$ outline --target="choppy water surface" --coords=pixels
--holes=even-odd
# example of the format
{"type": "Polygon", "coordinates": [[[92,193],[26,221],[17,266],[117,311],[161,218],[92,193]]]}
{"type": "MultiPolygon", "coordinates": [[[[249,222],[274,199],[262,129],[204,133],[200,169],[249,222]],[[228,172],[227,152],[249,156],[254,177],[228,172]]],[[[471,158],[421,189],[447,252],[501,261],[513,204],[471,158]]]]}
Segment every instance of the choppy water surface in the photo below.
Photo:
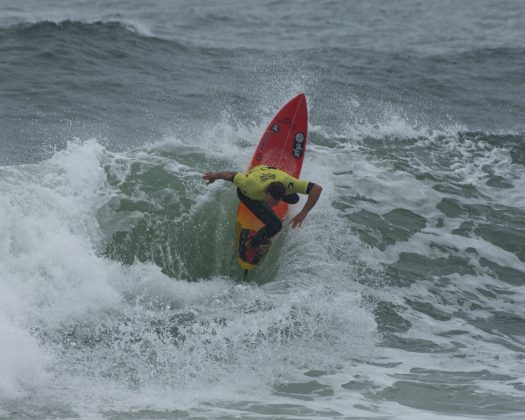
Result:
{"type": "Polygon", "coordinates": [[[280,418],[445,419],[488,418],[519,419],[525,417],[525,133],[524,124],[525,8],[520,1],[426,2],[260,2],[249,7],[234,0],[218,4],[173,2],[6,1],[0,5],[0,396],[0,418],[280,418]],[[285,227],[262,266],[245,281],[234,260],[233,239],[237,197],[229,184],[204,185],[200,175],[207,170],[243,170],[268,120],[288,100],[301,91],[306,93],[310,112],[309,143],[302,175],[324,186],[322,198],[299,231],[285,227]]]}

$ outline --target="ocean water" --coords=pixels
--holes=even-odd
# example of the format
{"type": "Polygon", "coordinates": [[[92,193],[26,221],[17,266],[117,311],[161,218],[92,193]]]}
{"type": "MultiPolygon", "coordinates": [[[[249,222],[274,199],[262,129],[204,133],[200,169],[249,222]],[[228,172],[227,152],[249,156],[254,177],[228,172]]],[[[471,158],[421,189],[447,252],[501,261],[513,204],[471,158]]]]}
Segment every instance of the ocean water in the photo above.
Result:
{"type": "Polygon", "coordinates": [[[0,418],[124,419],[229,418],[328,419],[524,419],[525,412],[525,4],[522,0],[438,1],[423,0],[377,1],[168,1],[0,0],[0,418]],[[238,200],[230,184],[203,185],[202,173],[211,170],[244,170],[266,125],[277,110],[300,91],[306,94],[310,113],[309,140],[302,176],[325,187],[321,199],[298,231],[286,224],[263,264],[245,280],[234,259],[234,221],[238,200]]]}

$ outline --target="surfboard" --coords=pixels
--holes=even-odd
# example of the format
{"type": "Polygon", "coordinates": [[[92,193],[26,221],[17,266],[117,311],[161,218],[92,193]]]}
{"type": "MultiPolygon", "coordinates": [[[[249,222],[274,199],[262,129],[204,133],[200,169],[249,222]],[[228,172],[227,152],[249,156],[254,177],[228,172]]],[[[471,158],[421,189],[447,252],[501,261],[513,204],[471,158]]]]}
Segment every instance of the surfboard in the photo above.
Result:
{"type": "MultiPolygon", "coordinates": [[[[306,98],[304,94],[299,94],[280,109],[271,121],[262,136],[249,163],[248,170],[258,165],[271,166],[284,171],[294,177],[299,178],[306,149],[308,119],[306,98]]],[[[265,251],[255,252],[246,249],[246,243],[264,224],[241,202],[237,212],[236,239],[237,261],[240,267],[246,270],[253,270],[263,259],[269,248],[268,246],[265,251]]],[[[288,209],[288,204],[281,202],[272,208],[279,218],[283,221],[288,209]]]]}

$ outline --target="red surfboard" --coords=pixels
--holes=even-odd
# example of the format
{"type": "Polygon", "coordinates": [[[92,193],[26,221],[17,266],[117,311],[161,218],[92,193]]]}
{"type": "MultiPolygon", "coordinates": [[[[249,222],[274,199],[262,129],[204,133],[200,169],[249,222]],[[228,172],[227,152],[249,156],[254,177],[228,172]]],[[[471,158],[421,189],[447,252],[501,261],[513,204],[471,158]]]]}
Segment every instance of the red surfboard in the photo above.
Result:
{"type": "MultiPolygon", "coordinates": [[[[262,165],[271,166],[286,172],[294,177],[299,178],[306,149],[308,117],[306,99],[305,94],[300,94],[287,103],[275,116],[271,121],[259,142],[248,167],[248,171],[255,166],[262,165]]],[[[246,243],[263,225],[244,204],[240,203],[237,214],[236,244],[237,252],[237,260],[240,267],[246,270],[253,270],[263,258],[265,253],[254,252],[246,250],[246,243]]],[[[288,207],[287,203],[281,202],[272,209],[280,219],[284,220],[288,207]]]]}

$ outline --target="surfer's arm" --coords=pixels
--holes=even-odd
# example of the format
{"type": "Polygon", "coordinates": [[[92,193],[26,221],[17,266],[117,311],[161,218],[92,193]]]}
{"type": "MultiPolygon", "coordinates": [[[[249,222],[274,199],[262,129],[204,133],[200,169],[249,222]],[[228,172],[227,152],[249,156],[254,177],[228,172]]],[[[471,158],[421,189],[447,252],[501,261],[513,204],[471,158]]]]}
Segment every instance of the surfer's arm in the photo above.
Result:
{"type": "Polygon", "coordinates": [[[238,173],[236,172],[207,172],[207,173],[203,175],[203,179],[209,184],[213,183],[215,180],[220,179],[227,181],[233,181],[234,176],[238,173]]]}
{"type": "Polygon", "coordinates": [[[320,196],[322,191],[322,187],[317,184],[313,184],[308,193],[308,198],[303,208],[296,216],[292,218],[291,223],[293,228],[300,227],[310,210],[314,207],[318,200],[320,196]]]}

